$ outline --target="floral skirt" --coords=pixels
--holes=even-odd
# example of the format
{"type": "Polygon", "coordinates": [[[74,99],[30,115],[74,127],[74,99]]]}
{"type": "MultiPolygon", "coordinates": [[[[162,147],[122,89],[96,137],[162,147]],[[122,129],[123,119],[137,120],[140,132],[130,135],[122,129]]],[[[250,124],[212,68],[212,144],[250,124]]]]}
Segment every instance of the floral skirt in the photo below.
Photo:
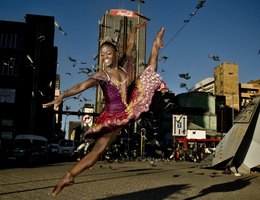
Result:
{"type": "Polygon", "coordinates": [[[153,71],[149,65],[140,75],[136,80],[133,90],[130,96],[129,102],[125,109],[121,112],[115,113],[111,113],[104,111],[100,114],[98,118],[97,118],[93,127],[89,128],[85,134],[87,135],[96,133],[100,133],[102,134],[110,132],[118,128],[128,124],[131,120],[135,120],[139,118],[140,114],[148,111],[153,97],[155,92],[160,86],[162,83],[162,77],[158,73],[153,71]]]}

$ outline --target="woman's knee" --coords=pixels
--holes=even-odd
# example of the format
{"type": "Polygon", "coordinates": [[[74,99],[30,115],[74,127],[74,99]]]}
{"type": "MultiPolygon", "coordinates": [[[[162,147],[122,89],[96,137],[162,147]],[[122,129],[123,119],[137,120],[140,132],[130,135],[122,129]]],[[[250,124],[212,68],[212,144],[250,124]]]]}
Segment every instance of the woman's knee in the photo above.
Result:
{"type": "Polygon", "coordinates": [[[93,152],[94,153],[100,155],[106,150],[106,148],[110,146],[112,142],[114,142],[116,138],[119,131],[117,130],[114,131],[110,133],[105,134],[98,138],[92,150],[93,152]]]}

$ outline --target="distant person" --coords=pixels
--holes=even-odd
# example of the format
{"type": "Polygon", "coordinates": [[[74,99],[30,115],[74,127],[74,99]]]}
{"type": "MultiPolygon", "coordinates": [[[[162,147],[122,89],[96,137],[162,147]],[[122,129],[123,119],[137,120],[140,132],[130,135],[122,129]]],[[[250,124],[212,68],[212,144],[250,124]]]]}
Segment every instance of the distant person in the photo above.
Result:
{"type": "Polygon", "coordinates": [[[85,138],[83,142],[82,140],[82,143],[78,146],[76,151],[77,151],[79,156],[78,159],[79,160],[81,159],[82,155],[83,152],[83,155],[88,154],[86,153],[90,150],[89,149],[95,141],[93,138],[85,138]],[[84,149],[84,152],[81,151],[84,149]]]}
{"type": "Polygon", "coordinates": [[[105,37],[100,43],[100,50],[101,66],[104,66],[95,75],[87,80],[77,84],[65,92],[49,103],[43,104],[43,109],[53,105],[58,106],[61,104],[63,99],[77,94],[96,85],[100,85],[104,95],[106,104],[105,105],[104,110],[97,119],[94,126],[87,130],[86,134],[90,137],[90,135],[96,139],[96,143],[90,152],[87,154],[68,171],[54,188],[52,193],[55,197],[64,187],[74,185],[74,178],[85,170],[91,167],[95,164],[106,149],[116,139],[118,134],[123,127],[131,121],[139,118],[140,114],[149,110],[150,104],[155,91],[159,88],[162,82],[162,79],[156,71],[157,71],[159,49],[163,47],[163,36],[165,29],[161,28],[156,37],[153,43],[147,67],[137,79],[134,87],[130,95],[128,95],[128,88],[131,83],[131,75],[133,74],[135,67],[132,57],[132,53],[135,42],[137,29],[139,29],[147,25],[147,21],[133,26],[127,42],[126,55],[120,60],[123,65],[118,66],[119,60],[119,56],[118,47],[115,41],[109,37],[105,37]]]}

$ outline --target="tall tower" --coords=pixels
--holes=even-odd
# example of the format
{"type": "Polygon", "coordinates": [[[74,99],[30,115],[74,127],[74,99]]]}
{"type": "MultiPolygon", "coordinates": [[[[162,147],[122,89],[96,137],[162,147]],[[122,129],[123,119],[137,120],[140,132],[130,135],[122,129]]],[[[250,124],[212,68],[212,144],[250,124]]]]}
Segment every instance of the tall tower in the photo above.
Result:
{"type": "MultiPolygon", "coordinates": [[[[121,9],[112,9],[106,12],[99,23],[99,41],[103,39],[104,37],[108,36],[117,41],[119,48],[119,52],[121,56],[126,52],[127,40],[129,34],[133,25],[144,21],[148,19],[133,11],[121,9]]],[[[141,28],[138,32],[136,43],[133,53],[134,64],[136,62],[135,70],[131,76],[133,81],[142,71],[145,67],[146,59],[145,57],[146,53],[146,28],[141,28]]],[[[103,96],[100,88],[98,85],[96,96],[96,112],[98,113],[102,111],[103,107],[103,96]]],[[[98,63],[99,68],[102,67],[100,63],[100,58],[99,56],[98,63]]],[[[99,52],[99,47],[98,50],[99,52]]]]}
{"type": "Polygon", "coordinates": [[[215,95],[224,96],[226,97],[226,106],[232,109],[232,122],[234,122],[234,118],[237,112],[238,112],[240,108],[239,103],[239,88],[238,69],[238,65],[234,63],[232,63],[224,62],[214,68],[215,86],[215,95]]]}

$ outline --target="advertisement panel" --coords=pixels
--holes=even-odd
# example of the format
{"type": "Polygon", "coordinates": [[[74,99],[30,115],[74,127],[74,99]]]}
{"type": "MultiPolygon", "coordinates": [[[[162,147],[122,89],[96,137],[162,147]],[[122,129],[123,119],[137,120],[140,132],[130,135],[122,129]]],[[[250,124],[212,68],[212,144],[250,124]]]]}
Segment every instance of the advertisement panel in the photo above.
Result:
{"type": "Polygon", "coordinates": [[[111,9],[110,11],[110,15],[118,16],[129,17],[138,18],[139,16],[139,14],[135,12],[129,10],[119,9],[111,9]]]}

